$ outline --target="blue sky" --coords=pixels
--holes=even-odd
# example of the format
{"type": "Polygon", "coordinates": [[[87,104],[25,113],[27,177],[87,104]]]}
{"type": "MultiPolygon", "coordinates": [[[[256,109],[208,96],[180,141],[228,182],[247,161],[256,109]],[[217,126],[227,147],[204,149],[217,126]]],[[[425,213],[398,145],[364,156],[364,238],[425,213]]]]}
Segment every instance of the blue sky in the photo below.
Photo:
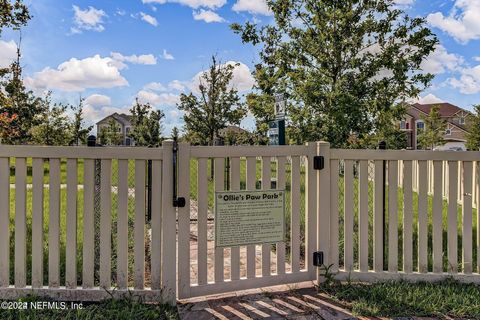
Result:
{"type": "MultiPolygon", "coordinates": [[[[199,73],[207,68],[212,54],[216,54],[224,63],[239,62],[240,66],[236,69],[234,83],[242,92],[254,84],[250,74],[253,64],[259,61],[256,49],[249,45],[243,45],[238,36],[232,33],[228,25],[233,22],[258,21],[269,24],[272,19],[263,0],[101,0],[94,1],[80,0],[26,0],[34,17],[22,32],[22,47],[24,72],[27,85],[37,92],[53,90],[56,101],[75,103],[81,96],[87,99],[86,113],[89,122],[95,122],[111,112],[126,112],[136,97],[163,110],[166,114],[165,133],[169,133],[174,125],[181,126],[181,115],[175,107],[180,92],[187,92],[194,88],[199,73]]],[[[436,51],[423,65],[424,69],[436,75],[433,85],[419,97],[421,102],[433,102],[446,101],[468,109],[474,104],[480,103],[480,0],[397,0],[398,4],[411,15],[426,17],[431,28],[438,36],[441,42],[436,51]]],[[[19,38],[18,32],[6,31],[0,37],[0,66],[7,64],[14,54],[15,43],[19,38]]],[[[248,127],[252,125],[252,120],[247,120],[242,125],[248,127]]]]}

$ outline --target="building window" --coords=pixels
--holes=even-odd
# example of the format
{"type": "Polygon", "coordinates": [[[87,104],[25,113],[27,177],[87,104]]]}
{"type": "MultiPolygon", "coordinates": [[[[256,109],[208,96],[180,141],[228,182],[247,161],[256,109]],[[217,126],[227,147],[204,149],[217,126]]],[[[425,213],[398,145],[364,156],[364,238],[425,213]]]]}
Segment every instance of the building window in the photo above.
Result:
{"type": "Polygon", "coordinates": [[[452,133],[451,129],[447,129],[445,132],[446,135],[451,135],[452,133]]]}
{"type": "Polygon", "coordinates": [[[406,121],[405,120],[401,120],[400,125],[400,129],[406,129],[406,121]]]}
{"type": "Polygon", "coordinates": [[[424,122],[422,121],[418,121],[416,124],[417,130],[424,130],[425,126],[424,122]]]}
{"type": "Polygon", "coordinates": [[[463,125],[465,124],[465,117],[460,117],[459,122],[462,126],[463,125]]]}

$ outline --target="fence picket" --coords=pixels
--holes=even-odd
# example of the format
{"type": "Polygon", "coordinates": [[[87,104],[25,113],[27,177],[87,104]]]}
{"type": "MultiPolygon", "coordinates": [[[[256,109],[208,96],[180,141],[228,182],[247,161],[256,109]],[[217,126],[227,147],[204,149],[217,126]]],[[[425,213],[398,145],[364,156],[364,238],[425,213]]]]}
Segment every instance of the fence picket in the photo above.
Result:
{"type": "Polygon", "coordinates": [[[134,229],[134,289],[143,289],[145,280],[145,186],[146,180],[145,175],[146,167],[145,160],[135,160],[135,206],[134,229]]]}
{"type": "Polygon", "coordinates": [[[418,201],[418,271],[421,273],[426,273],[428,270],[428,192],[428,161],[418,161],[418,189],[419,187],[418,201]]]}
{"type": "MultiPolygon", "coordinates": [[[[240,191],[240,158],[236,157],[232,157],[230,161],[231,161],[231,181],[230,190],[235,191],[240,191]]],[[[230,249],[231,251],[231,262],[230,260],[231,268],[231,280],[240,280],[240,247],[234,247],[230,249]]]]}
{"type": "Polygon", "coordinates": [[[458,187],[457,189],[458,181],[458,161],[448,161],[449,172],[448,181],[449,186],[448,201],[448,218],[447,222],[448,228],[448,271],[452,273],[457,273],[458,265],[458,261],[457,246],[458,248],[457,238],[458,234],[457,229],[457,217],[458,187]]]}
{"type": "Polygon", "coordinates": [[[332,272],[337,272],[339,268],[339,202],[339,160],[331,160],[330,163],[331,168],[330,181],[330,192],[331,198],[330,202],[331,208],[330,231],[330,255],[332,266],[332,272]]]}
{"type": "MultiPolygon", "coordinates": [[[[286,253],[285,242],[281,242],[276,244],[276,256],[277,274],[280,275],[285,274],[285,259],[286,253]]],[[[284,157],[277,157],[277,189],[282,190],[286,190],[286,176],[285,172],[286,158],[284,157]]]]}
{"type": "Polygon", "coordinates": [[[207,252],[207,229],[208,219],[207,215],[208,209],[208,186],[207,175],[208,167],[207,158],[198,158],[198,165],[197,187],[198,193],[198,222],[197,220],[198,234],[197,254],[198,268],[198,284],[203,285],[207,283],[208,267],[207,252]]]}
{"type": "MultiPolygon", "coordinates": [[[[117,216],[117,260],[117,286],[121,289],[126,289],[128,286],[128,160],[118,160],[118,184],[117,203],[118,207],[117,216]]],[[[153,250],[152,253],[152,262],[157,260],[153,260],[153,250]]],[[[153,272],[152,273],[152,278],[154,277],[153,272]]],[[[153,283],[155,283],[152,279],[153,283]]]]}
{"type": "Polygon", "coordinates": [[[10,158],[0,158],[0,288],[9,287],[10,255],[10,180],[10,158]]]}
{"type": "MultiPolygon", "coordinates": [[[[330,194],[326,192],[329,187],[326,183],[326,187],[321,191],[325,198],[321,198],[318,189],[319,175],[319,171],[315,169],[315,158],[319,151],[319,147],[318,143],[311,142],[307,143],[309,152],[304,159],[305,161],[305,213],[305,264],[306,268],[314,280],[317,276],[318,268],[314,266],[313,259],[314,252],[317,251],[324,250],[322,248],[318,248],[318,242],[317,231],[319,226],[318,221],[320,213],[318,209],[318,204],[321,200],[324,207],[329,207],[330,194]]],[[[323,170],[328,177],[330,175],[328,166],[325,166],[323,170]]],[[[325,237],[328,244],[329,234],[326,234],[325,237]]],[[[324,255],[328,258],[328,252],[324,252],[324,255]]],[[[329,221],[325,221],[325,224],[329,225],[329,221]]]]}
{"type": "Polygon", "coordinates": [[[369,218],[368,213],[368,161],[362,160],[359,164],[359,191],[358,195],[359,209],[359,266],[361,272],[368,272],[368,222],[369,218]]]}
{"type": "Polygon", "coordinates": [[[16,158],[15,169],[15,247],[14,261],[15,279],[15,288],[24,288],[26,285],[26,177],[27,171],[25,158],[16,158]]]}
{"type": "Polygon", "coordinates": [[[413,270],[413,233],[412,229],[413,223],[413,204],[412,181],[412,161],[403,161],[403,192],[404,196],[403,217],[403,271],[406,273],[411,273],[413,270]]]}
{"type": "MultiPolygon", "coordinates": [[[[271,157],[262,157],[262,190],[271,190],[271,157]]],[[[271,272],[271,244],[262,244],[262,277],[270,276],[271,272]]]]}
{"type": "Polygon", "coordinates": [[[442,272],[443,269],[442,260],[443,253],[442,248],[442,224],[443,206],[442,177],[442,169],[443,164],[442,161],[433,161],[433,180],[434,187],[433,189],[434,193],[433,206],[432,217],[433,231],[432,235],[433,239],[433,272],[436,273],[442,272]]]}
{"type": "Polygon", "coordinates": [[[67,196],[66,241],[66,287],[70,289],[75,289],[77,285],[77,210],[78,177],[77,168],[77,159],[67,159],[67,196]]]}
{"type": "Polygon", "coordinates": [[[398,161],[388,161],[388,207],[389,211],[388,218],[388,272],[398,272],[398,161]]]}
{"type": "Polygon", "coordinates": [[[111,205],[112,201],[111,196],[111,172],[112,160],[108,159],[101,159],[101,185],[100,190],[101,194],[100,213],[100,287],[108,290],[111,286],[111,209],[111,205]]]}
{"type": "Polygon", "coordinates": [[[84,162],[84,200],[83,207],[84,205],[83,224],[83,254],[82,287],[86,289],[94,287],[94,255],[95,246],[94,239],[95,241],[94,228],[94,188],[95,160],[85,159],[84,162]]]}
{"type": "Polygon", "coordinates": [[[49,204],[49,229],[48,248],[49,256],[48,260],[49,276],[49,287],[56,288],[60,286],[60,274],[59,270],[60,260],[60,159],[50,159],[50,169],[49,204]]]}
{"type": "Polygon", "coordinates": [[[353,270],[354,257],[353,242],[354,218],[354,176],[353,167],[354,163],[353,160],[345,160],[344,173],[344,267],[347,272],[353,270]]]}
{"type": "Polygon", "coordinates": [[[477,243],[476,241],[477,247],[477,273],[480,273],[480,161],[476,161],[475,163],[476,167],[476,178],[475,182],[476,186],[476,200],[477,208],[476,206],[477,218],[477,243]]]}
{"type": "Polygon", "coordinates": [[[462,233],[463,263],[463,270],[465,274],[472,274],[472,206],[472,175],[473,163],[469,161],[465,161],[463,164],[463,191],[462,208],[463,226],[462,233]]]}
{"type": "Polygon", "coordinates": [[[44,161],[40,158],[34,158],[32,161],[32,233],[32,288],[39,288],[43,286],[43,261],[44,239],[43,231],[44,221],[44,161]]]}
{"type": "Polygon", "coordinates": [[[291,159],[291,258],[292,272],[295,273],[300,270],[300,190],[301,186],[300,175],[300,157],[294,155],[291,159]]]}
{"type": "Polygon", "coordinates": [[[161,271],[162,267],[161,262],[161,242],[162,232],[161,201],[162,187],[162,161],[158,160],[152,160],[152,190],[151,219],[151,271],[151,288],[154,290],[161,290],[161,271]]]}
{"type": "Polygon", "coordinates": [[[384,175],[383,171],[384,169],[384,164],[382,160],[373,161],[375,165],[374,174],[374,229],[374,233],[373,237],[374,241],[374,272],[383,272],[383,249],[384,251],[383,236],[384,231],[383,228],[383,184],[382,186],[384,175]]]}
{"type": "MultiPolygon", "coordinates": [[[[225,169],[225,158],[215,158],[214,163],[214,171],[215,191],[224,191],[225,175],[224,177],[225,169]]],[[[224,248],[215,248],[215,264],[214,269],[215,283],[219,283],[224,281],[224,248]]]]}
{"type": "MultiPolygon", "coordinates": [[[[256,190],[256,157],[247,157],[246,180],[246,186],[247,190],[256,190]]],[[[256,245],[247,245],[247,278],[256,278],[256,245]]]]}

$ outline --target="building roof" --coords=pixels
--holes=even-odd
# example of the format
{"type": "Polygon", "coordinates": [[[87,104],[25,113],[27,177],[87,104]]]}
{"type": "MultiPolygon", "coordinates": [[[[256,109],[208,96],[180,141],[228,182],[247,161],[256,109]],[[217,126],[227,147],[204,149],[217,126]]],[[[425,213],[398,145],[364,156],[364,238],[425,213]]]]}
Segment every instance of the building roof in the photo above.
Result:
{"type": "Polygon", "coordinates": [[[227,126],[226,128],[219,130],[220,137],[226,134],[228,132],[232,132],[238,134],[242,133],[247,132],[247,131],[243,129],[238,126],[227,126]]]}
{"type": "Polygon", "coordinates": [[[131,125],[131,120],[132,116],[123,113],[119,114],[118,113],[114,113],[110,115],[97,122],[97,124],[99,124],[103,122],[106,122],[109,118],[113,118],[119,122],[124,125],[131,125]]]}
{"type": "MultiPolygon", "coordinates": [[[[447,118],[446,121],[450,124],[466,132],[470,132],[466,125],[457,123],[451,120],[450,118],[454,117],[456,114],[462,111],[470,114],[470,112],[466,110],[452,104],[448,103],[444,103],[422,104],[416,103],[411,106],[422,113],[426,115],[430,114],[432,107],[437,106],[439,107],[439,112],[442,118],[447,118]]],[[[418,119],[418,114],[414,114],[417,112],[411,112],[411,110],[407,110],[408,114],[418,119]]]]}
{"type": "Polygon", "coordinates": [[[467,112],[467,111],[459,107],[449,103],[442,103],[426,104],[422,104],[416,103],[412,105],[412,106],[424,113],[429,114],[432,108],[432,107],[437,106],[439,107],[439,112],[442,117],[451,117],[458,113],[458,112],[463,111],[467,112]]]}

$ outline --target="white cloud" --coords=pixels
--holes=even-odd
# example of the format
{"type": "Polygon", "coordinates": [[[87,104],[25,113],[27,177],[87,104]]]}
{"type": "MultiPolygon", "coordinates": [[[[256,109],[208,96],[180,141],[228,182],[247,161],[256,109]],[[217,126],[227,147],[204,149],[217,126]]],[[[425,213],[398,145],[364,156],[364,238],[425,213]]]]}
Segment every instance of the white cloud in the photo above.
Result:
{"type": "Polygon", "coordinates": [[[0,68],[2,68],[9,67],[13,61],[17,58],[17,44],[12,40],[8,42],[0,40],[0,68]]]}
{"type": "Polygon", "coordinates": [[[142,90],[137,94],[138,100],[139,98],[140,103],[149,103],[154,106],[161,106],[159,105],[168,106],[174,106],[181,101],[179,95],[171,93],[157,93],[149,91],[143,90],[142,90]]]}
{"type": "Polygon", "coordinates": [[[466,94],[475,94],[480,93],[480,65],[470,68],[464,68],[461,72],[460,78],[452,78],[448,80],[449,84],[455,88],[459,89],[461,93],[466,94]]]}
{"type": "Polygon", "coordinates": [[[195,20],[202,20],[208,23],[216,22],[219,23],[225,22],[225,19],[218,15],[216,12],[209,10],[200,9],[199,11],[195,11],[193,12],[193,16],[195,20]]]}
{"type": "Polygon", "coordinates": [[[427,94],[427,95],[423,97],[419,97],[416,101],[413,102],[416,102],[420,104],[428,104],[439,103],[443,103],[444,101],[433,94],[427,94]]]}
{"type": "Polygon", "coordinates": [[[155,4],[176,3],[188,6],[195,9],[202,7],[204,7],[212,9],[218,8],[224,6],[227,2],[227,0],[143,0],[141,1],[145,4],[155,4]]]}
{"type": "Polygon", "coordinates": [[[140,12],[141,18],[144,21],[155,27],[158,26],[158,22],[156,18],[143,12],[140,12]]]}
{"type": "Polygon", "coordinates": [[[178,80],[174,80],[168,84],[168,87],[170,90],[183,91],[186,89],[185,84],[178,80]]]}
{"type": "Polygon", "coordinates": [[[162,83],[156,82],[151,82],[144,86],[143,90],[149,91],[160,92],[184,91],[185,91],[186,87],[185,83],[181,81],[177,80],[173,80],[167,85],[163,85],[162,83]]]}
{"type": "Polygon", "coordinates": [[[434,52],[425,60],[421,63],[421,69],[426,72],[434,74],[441,74],[446,72],[446,70],[454,71],[458,69],[461,64],[463,64],[464,60],[461,56],[454,54],[448,53],[445,47],[441,45],[437,45],[434,52]]]}
{"type": "Polygon", "coordinates": [[[431,25],[440,29],[446,32],[453,37],[459,42],[466,43],[471,40],[480,39],[480,0],[456,0],[454,7],[448,16],[446,16],[441,12],[432,13],[427,16],[427,20],[431,25]]]}
{"type": "Polygon", "coordinates": [[[84,10],[80,9],[77,5],[73,5],[74,15],[74,24],[75,26],[71,28],[71,33],[80,33],[84,30],[94,31],[101,32],[105,30],[103,23],[103,18],[107,17],[106,13],[102,10],[97,9],[91,6],[84,10]]]}
{"type": "Polygon", "coordinates": [[[134,64],[151,65],[156,65],[157,61],[156,57],[152,54],[136,55],[125,56],[120,53],[116,52],[112,52],[111,57],[115,60],[121,62],[126,62],[134,64]]]}
{"type": "Polygon", "coordinates": [[[94,56],[80,60],[75,57],[61,64],[55,69],[48,67],[39,72],[35,73],[32,77],[26,77],[25,82],[28,87],[36,90],[57,89],[65,91],[82,91],[88,88],[109,88],[123,86],[128,86],[127,80],[121,75],[118,67],[113,59],[109,57],[102,58],[99,54],[94,56]]]}
{"type": "MultiPolygon", "coordinates": [[[[224,64],[229,65],[236,65],[238,62],[238,66],[235,67],[233,71],[233,77],[230,84],[240,92],[251,90],[255,83],[255,81],[248,66],[240,62],[229,61],[224,64]]],[[[198,89],[202,75],[207,71],[205,70],[198,73],[191,81],[188,86],[194,92],[198,93],[198,89]]]]}
{"type": "Polygon", "coordinates": [[[166,60],[173,60],[175,59],[173,55],[169,53],[168,53],[166,49],[163,50],[162,58],[166,60]]]}
{"type": "Polygon", "coordinates": [[[480,56],[477,56],[473,58],[475,61],[480,62],[480,56]]]}
{"type": "Polygon", "coordinates": [[[415,0],[394,0],[394,3],[398,5],[409,5],[413,4],[415,0]]]}
{"type": "MultiPolygon", "coordinates": [[[[121,108],[109,106],[100,107],[96,107],[88,104],[85,104],[84,109],[84,116],[87,123],[91,123],[93,124],[114,113],[123,113],[128,114],[129,112],[130,107],[123,107],[121,108]]],[[[96,127],[94,127],[94,130],[96,130],[96,127]]]]}
{"type": "Polygon", "coordinates": [[[93,94],[91,95],[85,99],[85,104],[88,105],[95,107],[102,106],[110,106],[111,104],[111,99],[109,96],[97,94],[93,94]]]}
{"type": "Polygon", "coordinates": [[[272,15],[272,13],[267,4],[266,0],[237,0],[237,1],[232,8],[233,10],[237,12],[246,11],[253,14],[272,15]]]}

